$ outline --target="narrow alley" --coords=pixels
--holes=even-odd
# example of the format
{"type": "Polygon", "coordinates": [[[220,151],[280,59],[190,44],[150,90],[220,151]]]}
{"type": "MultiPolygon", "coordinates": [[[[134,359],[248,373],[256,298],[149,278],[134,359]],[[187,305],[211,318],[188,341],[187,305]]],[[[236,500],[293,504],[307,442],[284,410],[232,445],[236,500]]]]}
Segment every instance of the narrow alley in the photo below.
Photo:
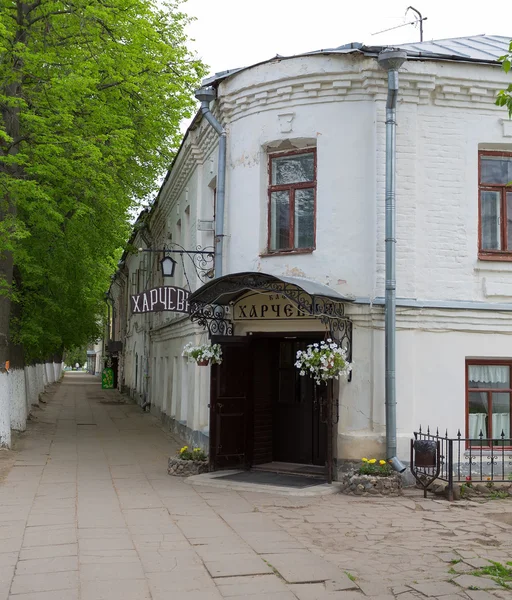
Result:
{"type": "Polygon", "coordinates": [[[132,404],[121,404],[108,400],[96,378],[83,374],[66,374],[62,384],[56,384],[36,418],[17,442],[13,466],[0,483],[0,600],[212,600],[216,599],[317,600],[411,599],[429,597],[474,599],[510,598],[511,591],[484,577],[471,574],[490,559],[504,563],[512,556],[512,504],[505,499],[479,504],[469,501],[450,504],[441,500],[425,500],[415,491],[398,499],[344,497],[340,494],[318,497],[298,497],[200,487],[166,475],[167,458],[180,447],[154,417],[132,404]]]}

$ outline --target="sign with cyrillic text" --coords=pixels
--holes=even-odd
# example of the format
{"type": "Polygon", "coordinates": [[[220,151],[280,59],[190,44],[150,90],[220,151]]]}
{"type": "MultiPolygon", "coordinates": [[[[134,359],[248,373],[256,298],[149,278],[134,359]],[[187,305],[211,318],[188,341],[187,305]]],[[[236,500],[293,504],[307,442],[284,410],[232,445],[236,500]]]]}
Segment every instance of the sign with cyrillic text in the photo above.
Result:
{"type": "Polygon", "coordinates": [[[312,318],[307,313],[300,309],[293,303],[284,296],[279,294],[250,294],[237,301],[233,308],[233,317],[235,321],[246,320],[271,320],[294,319],[303,319],[312,318]]]}
{"type": "Polygon", "coordinates": [[[131,309],[133,314],[165,311],[183,313],[189,313],[189,301],[190,291],[180,288],[172,286],[164,286],[148,290],[136,295],[131,295],[131,309]]]}

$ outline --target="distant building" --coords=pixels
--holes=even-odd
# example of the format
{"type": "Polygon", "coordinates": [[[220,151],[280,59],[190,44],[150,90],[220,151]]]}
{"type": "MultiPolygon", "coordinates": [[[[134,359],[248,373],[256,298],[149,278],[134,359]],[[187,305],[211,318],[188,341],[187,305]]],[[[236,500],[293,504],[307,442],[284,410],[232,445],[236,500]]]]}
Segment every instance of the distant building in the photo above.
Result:
{"type": "MultiPolygon", "coordinates": [[[[209,280],[205,266],[199,277],[188,255],[172,254],[176,262],[174,279],[162,278],[159,252],[125,252],[111,289],[116,309],[116,338],[124,344],[119,355],[119,385],[187,439],[208,449],[214,468],[279,462],[324,466],[330,448],[326,388],[316,387],[292,365],[298,348],[332,335],[341,339],[355,362],[351,381],[335,389],[333,458],[339,460],[384,455],[384,216],[386,75],[375,60],[380,49],[354,44],[287,58],[279,57],[253,66],[219,74],[205,81],[217,91],[210,110],[227,131],[226,197],[222,239],[222,277],[209,280]],[[132,313],[131,295],[168,285],[192,291],[190,314],[170,312],[168,300],[163,301],[165,311],[132,313]],[[210,333],[221,343],[225,359],[220,367],[198,367],[181,356],[186,342],[207,342],[210,333]]],[[[422,423],[472,435],[481,428],[486,436],[509,435],[512,356],[512,175],[512,124],[504,110],[495,106],[496,92],[511,83],[496,60],[507,51],[509,38],[480,36],[404,45],[409,57],[400,73],[397,145],[397,404],[399,457],[407,460],[410,435],[422,423]]],[[[219,136],[199,111],[187,132],[153,206],[139,217],[129,245],[148,250],[214,248],[219,136]]],[[[157,309],[163,298],[153,297],[157,309]]]]}

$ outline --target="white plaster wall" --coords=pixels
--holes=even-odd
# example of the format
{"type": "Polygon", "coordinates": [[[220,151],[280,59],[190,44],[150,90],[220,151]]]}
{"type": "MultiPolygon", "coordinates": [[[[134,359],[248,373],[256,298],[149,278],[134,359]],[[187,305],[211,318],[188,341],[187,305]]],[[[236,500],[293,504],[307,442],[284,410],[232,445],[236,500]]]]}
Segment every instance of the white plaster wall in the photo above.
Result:
{"type": "Polygon", "coordinates": [[[19,431],[23,431],[26,429],[27,411],[26,397],[25,376],[24,369],[12,369],[9,373],[9,386],[10,422],[11,429],[19,431]]]}
{"type": "Polygon", "coordinates": [[[369,296],[373,289],[372,269],[375,251],[374,219],[375,143],[375,108],[373,102],[341,103],[326,102],[312,105],[294,106],[293,131],[284,133],[280,131],[279,109],[269,110],[242,118],[230,125],[227,218],[227,225],[229,233],[227,267],[229,272],[260,270],[266,273],[305,276],[326,283],[342,293],[369,296]],[[316,249],[312,254],[273,256],[261,256],[267,249],[268,171],[267,145],[280,140],[293,142],[307,138],[311,140],[306,146],[314,145],[317,150],[317,224],[316,249]]]}
{"type": "Polygon", "coordinates": [[[9,394],[10,390],[9,374],[4,372],[0,372],[0,448],[10,448],[11,444],[10,412],[9,394]]]}

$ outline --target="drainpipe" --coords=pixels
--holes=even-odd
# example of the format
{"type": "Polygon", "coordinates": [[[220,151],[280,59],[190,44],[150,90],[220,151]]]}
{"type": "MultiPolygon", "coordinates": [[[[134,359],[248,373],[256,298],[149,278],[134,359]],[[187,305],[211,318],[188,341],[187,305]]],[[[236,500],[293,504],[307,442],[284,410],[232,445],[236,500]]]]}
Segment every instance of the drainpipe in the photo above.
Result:
{"type": "Polygon", "coordinates": [[[385,290],[385,395],[386,429],[386,457],[395,471],[401,472],[405,471],[405,467],[397,457],[396,394],[396,206],[395,199],[396,177],[396,108],[399,85],[398,71],[407,58],[406,52],[401,50],[385,49],[378,56],[378,64],[388,72],[388,91],[386,107],[386,172],[385,195],[385,269],[386,273],[385,290]]]}
{"type": "Polygon", "coordinates": [[[215,278],[221,277],[223,273],[223,250],[224,228],[225,185],[226,175],[226,131],[223,127],[210,111],[210,104],[216,97],[216,90],[210,86],[201,88],[195,92],[195,96],[201,103],[201,111],[204,117],[216,132],[219,136],[218,174],[217,176],[215,222],[215,247],[214,252],[215,278]]]}

